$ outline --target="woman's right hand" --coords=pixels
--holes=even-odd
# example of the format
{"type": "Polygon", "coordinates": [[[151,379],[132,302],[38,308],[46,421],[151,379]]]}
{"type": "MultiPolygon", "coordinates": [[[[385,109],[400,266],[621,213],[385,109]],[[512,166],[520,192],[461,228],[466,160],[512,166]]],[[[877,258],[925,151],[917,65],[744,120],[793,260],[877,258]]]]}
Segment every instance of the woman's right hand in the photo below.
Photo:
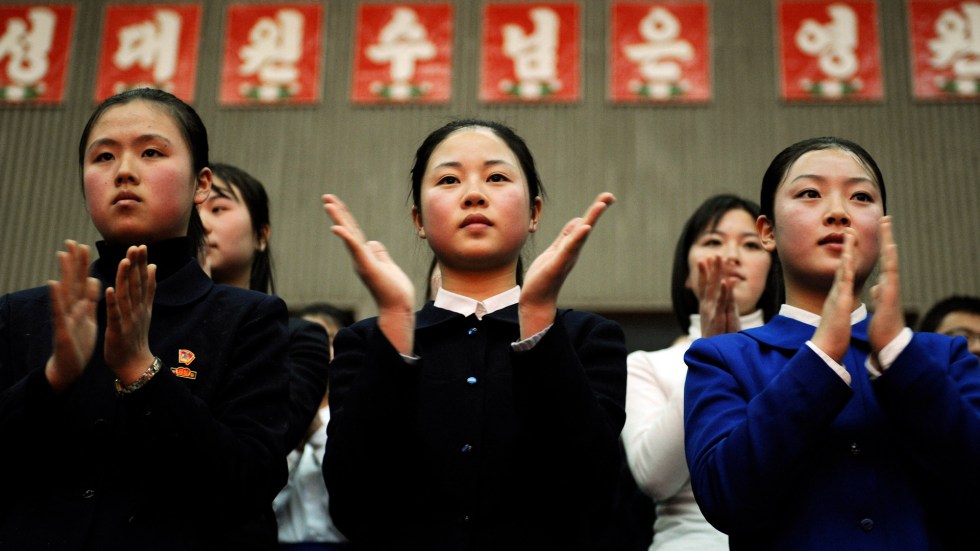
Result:
{"type": "Polygon", "coordinates": [[[330,230],[344,241],[354,262],[356,272],[375,300],[379,311],[378,326],[392,344],[401,354],[412,355],[414,341],[414,315],[415,289],[413,283],[399,266],[393,261],[383,244],[377,241],[367,241],[357,222],[344,203],[336,195],[328,194],[323,196],[324,209],[334,222],[330,230]]]}
{"type": "Polygon", "coordinates": [[[45,376],[55,393],[59,394],[79,378],[93,355],[98,329],[96,310],[102,285],[98,280],[87,276],[89,260],[89,248],[68,239],[65,251],[57,253],[61,274],[60,281],[49,281],[54,337],[52,355],[45,366],[45,376]]]}
{"type": "Polygon", "coordinates": [[[837,362],[841,364],[850,345],[851,327],[851,314],[854,308],[854,281],[855,273],[853,260],[857,237],[856,230],[847,227],[844,231],[844,244],[839,265],[830,290],[825,300],[821,315],[821,321],[811,340],[821,350],[837,362]]]}

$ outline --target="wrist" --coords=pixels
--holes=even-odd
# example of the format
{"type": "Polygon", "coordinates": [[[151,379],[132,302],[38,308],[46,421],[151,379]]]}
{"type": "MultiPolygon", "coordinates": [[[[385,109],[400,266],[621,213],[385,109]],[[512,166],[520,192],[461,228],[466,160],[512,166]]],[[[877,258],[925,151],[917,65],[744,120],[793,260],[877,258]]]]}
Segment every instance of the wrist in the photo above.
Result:
{"type": "Polygon", "coordinates": [[[118,394],[131,394],[149,382],[158,372],[164,368],[162,360],[154,356],[151,364],[137,377],[128,381],[124,381],[119,378],[115,378],[115,389],[118,394]]]}

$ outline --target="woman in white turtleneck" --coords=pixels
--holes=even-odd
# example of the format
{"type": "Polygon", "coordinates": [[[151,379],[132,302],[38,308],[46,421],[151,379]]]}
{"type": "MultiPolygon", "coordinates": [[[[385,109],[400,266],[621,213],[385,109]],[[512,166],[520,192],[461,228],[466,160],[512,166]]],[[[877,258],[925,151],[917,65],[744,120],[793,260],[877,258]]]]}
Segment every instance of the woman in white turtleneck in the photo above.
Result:
{"type": "Polygon", "coordinates": [[[684,452],[683,402],[686,367],[682,356],[696,338],[761,326],[774,314],[778,305],[777,268],[771,255],[763,247],[754,223],[760,211],[756,203],[731,195],[717,195],[706,200],[688,219],[676,247],[672,275],[672,302],[679,324],[688,333],[668,348],[652,352],[636,351],[628,356],[627,417],[622,434],[630,468],[638,486],[657,503],[653,542],[649,551],[664,551],[728,549],[727,537],[713,528],[702,515],[694,498],[684,452]]]}

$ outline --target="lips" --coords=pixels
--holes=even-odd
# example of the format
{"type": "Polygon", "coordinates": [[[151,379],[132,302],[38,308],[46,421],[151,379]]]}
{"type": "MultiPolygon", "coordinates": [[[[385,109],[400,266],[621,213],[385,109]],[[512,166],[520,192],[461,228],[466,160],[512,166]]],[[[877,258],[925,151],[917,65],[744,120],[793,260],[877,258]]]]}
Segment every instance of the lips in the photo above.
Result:
{"type": "Polygon", "coordinates": [[[122,191],[116,195],[113,200],[113,204],[132,202],[136,203],[141,202],[140,197],[136,194],[129,191],[122,191]]]}
{"type": "Polygon", "coordinates": [[[460,229],[471,225],[476,225],[493,226],[493,223],[485,216],[481,214],[470,214],[464,218],[463,222],[460,225],[460,229]]]}
{"type": "Polygon", "coordinates": [[[844,233],[834,233],[826,236],[821,239],[818,243],[819,245],[836,244],[844,244],[844,233]]]}

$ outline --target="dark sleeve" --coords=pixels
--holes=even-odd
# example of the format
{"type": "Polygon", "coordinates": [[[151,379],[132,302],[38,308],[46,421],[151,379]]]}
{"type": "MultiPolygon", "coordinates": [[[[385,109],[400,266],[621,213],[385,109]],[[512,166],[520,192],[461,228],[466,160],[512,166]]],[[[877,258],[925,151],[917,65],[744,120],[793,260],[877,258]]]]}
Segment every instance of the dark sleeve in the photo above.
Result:
{"type": "Polygon", "coordinates": [[[689,369],[685,386],[685,447],[695,498],[708,521],[723,532],[756,530],[771,518],[788,493],[794,492],[796,480],[819,444],[824,433],[853,395],[851,388],[809,346],[803,346],[758,394],[752,395],[740,377],[753,377],[752,372],[761,370],[753,363],[763,361],[757,350],[738,351],[738,339],[748,339],[740,334],[696,340],[684,357],[689,369]]]}
{"type": "Polygon", "coordinates": [[[323,468],[324,477],[330,498],[331,517],[338,529],[352,541],[363,542],[386,535],[374,533],[379,525],[404,517],[402,496],[411,495],[411,482],[402,473],[421,472],[418,455],[411,452],[418,444],[415,440],[414,393],[409,391],[417,382],[418,367],[405,362],[371,319],[340,330],[334,341],[334,357],[330,365],[329,396],[330,418],[323,468]]]}
{"type": "Polygon", "coordinates": [[[321,325],[297,318],[289,318],[289,357],[290,393],[288,413],[289,417],[285,443],[286,450],[291,450],[297,446],[304,437],[319,408],[327,389],[327,373],[330,357],[330,342],[326,331],[321,325]]]}
{"type": "Polygon", "coordinates": [[[230,340],[214,345],[227,347],[229,355],[221,383],[207,402],[195,395],[168,370],[162,370],[143,387],[122,399],[129,421],[125,429],[125,438],[132,442],[133,457],[147,459],[167,469],[150,469],[140,466],[134,480],[147,484],[150,495],[185,496],[181,500],[186,508],[179,514],[215,518],[234,518],[237,514],[266,509],[286,481],[283,441],[288,390],[286,309],[284,303],[276,297],[264,296],[242,315],[240,325],[229,328],[230,340]]]}

